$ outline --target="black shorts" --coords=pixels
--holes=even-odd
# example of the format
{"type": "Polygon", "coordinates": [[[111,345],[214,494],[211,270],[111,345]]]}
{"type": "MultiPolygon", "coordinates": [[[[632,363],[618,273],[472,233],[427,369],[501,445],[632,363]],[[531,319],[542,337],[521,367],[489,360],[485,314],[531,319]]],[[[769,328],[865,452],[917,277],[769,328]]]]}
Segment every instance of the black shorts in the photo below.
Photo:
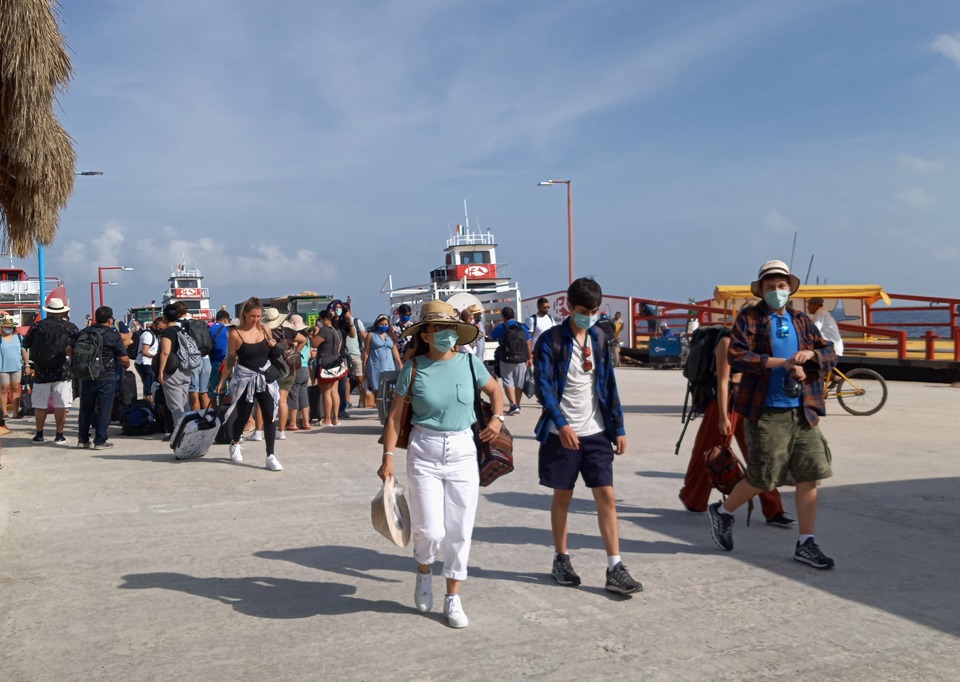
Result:
{"type": "Polygon", "coordinates": [[[560,490],[573,490],[579,474],[582,476],[585,485],[589,488],[613,486],[613,471],[614,447],[603,432],[579,438],[579,450],[570,450],[563,447],[558,435],[550,433],[546,443],[541,443],[538,456],[539,481],[542,486],[560,490]]]}

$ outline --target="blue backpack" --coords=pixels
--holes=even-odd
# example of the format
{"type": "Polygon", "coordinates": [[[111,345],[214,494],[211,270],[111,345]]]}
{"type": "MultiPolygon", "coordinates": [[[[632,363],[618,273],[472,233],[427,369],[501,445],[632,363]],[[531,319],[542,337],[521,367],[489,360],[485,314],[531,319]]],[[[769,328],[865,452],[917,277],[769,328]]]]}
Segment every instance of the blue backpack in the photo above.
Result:
{"type": "Polygon", "coordinates": [[[156,419],[153,408],[150,402],[146,400],[135,400],[122,409],[119,418],[122,434],[126,436],[133,436],[150,435],[156,433],[157,429],[156,419]]]}

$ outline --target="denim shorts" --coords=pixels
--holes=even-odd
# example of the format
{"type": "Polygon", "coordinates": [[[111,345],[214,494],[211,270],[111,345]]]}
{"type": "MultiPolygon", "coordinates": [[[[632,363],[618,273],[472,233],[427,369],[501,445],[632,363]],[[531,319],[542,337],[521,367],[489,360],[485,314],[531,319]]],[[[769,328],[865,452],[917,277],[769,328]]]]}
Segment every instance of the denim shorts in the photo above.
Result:
{"type": "Polygon", "coordinates": [[[613,486],[613,469],[614,451],[613,446],[604,433],[600,433],[579,437],[579,449],[571,450],[564,448],[557,434],[550,433],[546,443],[540,443],[538,462],[540,485],[559,490],[574,490],[578,475],[582,477],[585,485],[589,488],[613,486]]]}
{"type": "Polygon", "coordinates": [[[809,426],[803,414],[803,408],[769,409],[764,410],[757,422],[746,420],[744,426],[745,437],[749,452],[746,478],[750,485],[763,490],[771,490],[782,485],[818,481],[832,476],[831,462],[832,458],[827,442],[817,426],[809,426]]]}
{"type": "Polygon", "coordinates": [[[209,357],[203,356],[201,366],[191,372],[191,378],[188,390],[189,393],[196,393],[207,392],[209,386],[211,371],[211,362],[209,357]]]}

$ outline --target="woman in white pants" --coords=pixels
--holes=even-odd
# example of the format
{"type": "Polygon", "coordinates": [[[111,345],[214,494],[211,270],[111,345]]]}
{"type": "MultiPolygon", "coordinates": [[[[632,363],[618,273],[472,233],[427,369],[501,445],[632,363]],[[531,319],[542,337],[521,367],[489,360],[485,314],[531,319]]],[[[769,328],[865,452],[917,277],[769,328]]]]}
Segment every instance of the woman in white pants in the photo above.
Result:
{"type": "Polygon", "coordinates": [[[485,441],[494,440],[503,424],[503,399],[497,383],[476,356],[453,351],[456,346],[470,344],[478,334],[477,327],[459,320],[453,307],[440,300],[423,305],[419,322],[405,330],[402,336],[414,336],[415,360],[405,364],[398,378],[392,408],[385,425],[383,462],[377,473],[382,480],[394,475],[394,455],[403,401],[409,401],[412,409],[412,428],[407,456],[407,487],[415,557],[418,567],[414,602],[420,612],[430,611],[433,605],[431,566],[442,548],[444,557],[443,575],[446,579],[444,614],[450,627],[461,628],[469,624],[460,599],[461,582],[467,577],[467,565],[479,489],[479,477],[476,448],[470,426],[476,422],[474,398],[478,387],[490,397],[494,417],[479,436],[485,441]]]}

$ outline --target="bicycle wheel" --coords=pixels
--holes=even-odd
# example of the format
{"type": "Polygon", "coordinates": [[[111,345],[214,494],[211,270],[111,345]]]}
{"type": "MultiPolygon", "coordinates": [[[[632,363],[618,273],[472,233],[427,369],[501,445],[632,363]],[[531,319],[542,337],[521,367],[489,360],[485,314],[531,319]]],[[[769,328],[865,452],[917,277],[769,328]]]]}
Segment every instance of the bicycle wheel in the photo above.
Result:
{"type": "Polygon", "coordinates": [[[837,398],[842,408],[851,414],[859,416],[872,415],[881,409],[887,400],[887,384],[880,374],[872,370],[864,368],[856,368],[847,373],[837,386],[837,398]]]}

